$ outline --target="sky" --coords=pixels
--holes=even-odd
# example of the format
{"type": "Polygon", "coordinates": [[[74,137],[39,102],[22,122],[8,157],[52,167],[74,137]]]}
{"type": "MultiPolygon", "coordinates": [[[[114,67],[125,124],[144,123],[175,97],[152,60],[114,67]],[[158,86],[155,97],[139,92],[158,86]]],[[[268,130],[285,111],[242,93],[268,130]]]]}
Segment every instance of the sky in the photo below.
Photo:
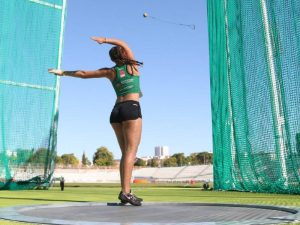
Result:
{"type": "MultiPolygon", "coordinates": [[[[93,70],[101,68],[114,66],[109,57],[108,52],[112,46],[106,44],[100,45],[89,38],[93,36],[98,36],[116,38],[126,41],[133,51],[137,60],[144,62],[144,66],[140,69],[141,76],[140,80],[143,96],[140,101],[143,117],[143,123],[142,138],[137,157],[153,156],[155,146],[168,146],[171,154],[183,152],[186,156],[193,152],[212,151],[212,138],[210,98],[208,39],[206,0],[111,0],[107,1],[101,0],[68,0],[67,5],[62,62],[62,70],[93,70]],[[191,27],[164,22],[168,21],[180,24],[195,24],[195,31],[191,27]],[[143,17],[145,11],[150,16],[157,18],[143,17]]],[[[109,123],[109,117],[116,99],[115,94],[110,82],[106,78],[90,79],[84,79],[68,77],[62,77],[59,108],[58,144],[57,149],[58,155],[73,153],[80,159],[84,151],[90,160],[98,147],[105,146],[113,153],[115,158],[119,159],[121,155],[115,135],[109,123]]]]}

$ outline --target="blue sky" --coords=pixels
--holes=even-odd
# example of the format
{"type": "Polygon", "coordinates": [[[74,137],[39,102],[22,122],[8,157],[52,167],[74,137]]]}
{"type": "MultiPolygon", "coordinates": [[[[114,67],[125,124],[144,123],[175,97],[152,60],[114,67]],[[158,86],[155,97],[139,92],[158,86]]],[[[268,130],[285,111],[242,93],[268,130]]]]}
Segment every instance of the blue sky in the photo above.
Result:
{"type": "MultiPolygon", "coordinates": [[[[69,70],[85,69],[89,70],[114,66],[107,54],[112,45],[99,45],[91,40],[90,36],[101,36],[118,38],[126,41],[132,49],[137,60],[145,62],[141,70],[141,87],[144,95],[141,99],[143,122],[142,140],[137,156],[153,156],[155,146],[162,145],[169,146],[171,154],[183,152],[187,155],[193,152],[212,151],[211,111],[210,106],[209,65],[207,19],[206,0],[129,0],[125,1],[117,0],[90,0],[80,1],[68,0],[62,63],[62,69],[69,70]],[[166,23],[159,20],[143,17],[144,11],[154,17],[179,23],[192,24],[196,26],[195,30],[182,26],[166,23]]],[[[84,151],[90,159],[98,147],[105,146],[114,154],[115,158],[120,158],[120,151],[113,131],[109,123],[109,116],[116,98],[113,90],[109,81],[105,79],[83,79],[67,77],[62,77],[61,82],[59,127],[58,132],[58,154],[73,153],[80,158],[84,151]]]]}

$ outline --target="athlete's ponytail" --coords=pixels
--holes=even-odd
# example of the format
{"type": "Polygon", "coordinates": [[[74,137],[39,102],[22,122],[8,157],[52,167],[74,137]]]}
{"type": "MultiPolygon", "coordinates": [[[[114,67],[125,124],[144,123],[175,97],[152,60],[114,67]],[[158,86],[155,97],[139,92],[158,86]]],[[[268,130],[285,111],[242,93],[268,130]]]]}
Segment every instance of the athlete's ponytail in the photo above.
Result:
{"type": "Polygon", "coordinates": [[[128,65],[132,65],[143,66],[143,62],[140,62],[138,61],[125,58],[119,60],[121,61],[121,62],[128,65]]]}
{"type": "Polygon", "coordinates": [[[142,66],[143,64],[143,62],[141,62],[134,60],[128,59],[124,50],[121,46],[115,46],[110,49],[109,53],[111,60],[115,62],[119,61],[127,65],[133,65],[142,66]]]}

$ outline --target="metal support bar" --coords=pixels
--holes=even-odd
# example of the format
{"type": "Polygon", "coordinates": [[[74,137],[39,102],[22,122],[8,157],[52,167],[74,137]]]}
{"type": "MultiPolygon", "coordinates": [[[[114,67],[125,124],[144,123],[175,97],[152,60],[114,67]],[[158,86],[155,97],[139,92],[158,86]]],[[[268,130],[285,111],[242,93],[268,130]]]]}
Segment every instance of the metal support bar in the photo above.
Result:
{"type": "Polygon", "coordinates": [[[49,7],[51,7],[57,9],[63,10],[63,6],[50,3],[45,1],[39,0],[28,0],[31,2],[43,5],[49,7]]]}
{"type": "Polygon", "coordinates": [[[14,86],[25,87],[37,89],[52,91],[56,91],[56,89],[52,87],[37,85],[30,84],[24,83],[15,82],[6,80],[0,80],[0,84],[10,85],[14,86]]]}

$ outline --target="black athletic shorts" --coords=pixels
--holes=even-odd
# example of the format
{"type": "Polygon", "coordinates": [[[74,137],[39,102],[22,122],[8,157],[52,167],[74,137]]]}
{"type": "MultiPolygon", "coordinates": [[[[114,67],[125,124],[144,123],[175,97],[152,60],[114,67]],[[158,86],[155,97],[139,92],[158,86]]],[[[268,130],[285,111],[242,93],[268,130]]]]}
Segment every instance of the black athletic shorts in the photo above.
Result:
{"type": "Polygon", "coordinates": [[[124,121],[130,120],[134,120],[140,118],[142,118],[141,109],[140,105],[138,101],[128,100],[130,101],[127,101],[116,103],[111,113],[110,118],[110,123],[121,123],[124,121]]]}

